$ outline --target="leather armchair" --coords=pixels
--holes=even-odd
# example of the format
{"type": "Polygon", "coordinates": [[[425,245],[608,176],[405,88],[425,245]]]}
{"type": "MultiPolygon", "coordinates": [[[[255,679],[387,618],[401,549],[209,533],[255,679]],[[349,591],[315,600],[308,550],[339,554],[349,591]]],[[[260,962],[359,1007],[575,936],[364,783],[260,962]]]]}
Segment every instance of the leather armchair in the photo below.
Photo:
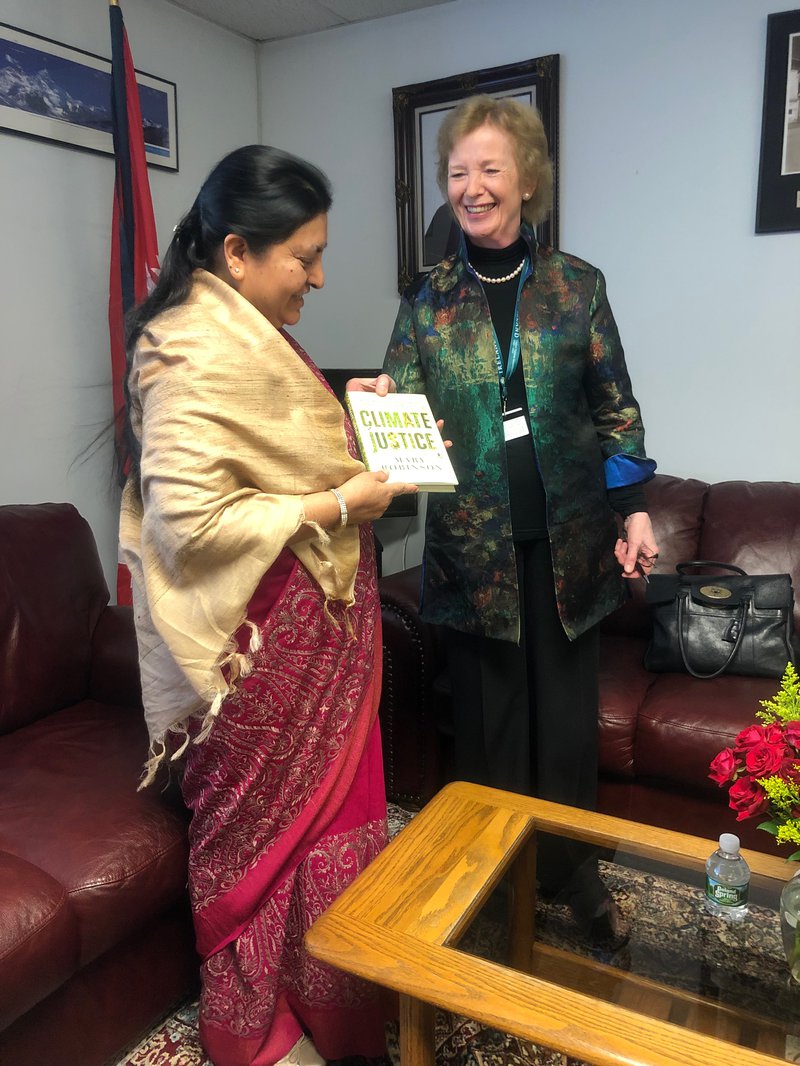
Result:
{"type": "Polygon", "coordinates": [[[136,791],[147,748],[139,685],[136,642],[131,609],[111,607],[91,529],[72,506],[63,503],[0,507],[0,883],[0,1062],[21,1066],[101,1066],[143,1036],[164,1013],[196,986],[199,971],[186,892],[187,815],[174,788],[136,791]]]}

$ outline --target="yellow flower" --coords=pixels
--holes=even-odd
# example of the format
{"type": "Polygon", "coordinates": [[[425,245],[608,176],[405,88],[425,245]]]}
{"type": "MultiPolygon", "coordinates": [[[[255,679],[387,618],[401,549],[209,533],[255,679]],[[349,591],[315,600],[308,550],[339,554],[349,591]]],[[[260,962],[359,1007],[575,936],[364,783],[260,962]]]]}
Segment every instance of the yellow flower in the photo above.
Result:
{"type": "Polygon", "coordinates": [[[774,813],[778,817],[788,817],[792,810],[800,806],[800,797],[797,787],[778,775],[774,775],[756,780],[764,788],[774,813]]]}
{"type": "Polygon", "coordinates": [[[787,666],[782,678],[780,689],[774,698],[758,701],[765,711],[756,712],[756,718],[765,723],[780,721],[784,722],[800,720],[800,677],[790,661],[787,666]]]}
{"type": "Polygon", "coordinates": [[[800,823],[797,819],[793,819],[779,826],[776,835],[776,840],[778,844],[787,843],[791,843],[796,845],[800,845],[800,823]]]}

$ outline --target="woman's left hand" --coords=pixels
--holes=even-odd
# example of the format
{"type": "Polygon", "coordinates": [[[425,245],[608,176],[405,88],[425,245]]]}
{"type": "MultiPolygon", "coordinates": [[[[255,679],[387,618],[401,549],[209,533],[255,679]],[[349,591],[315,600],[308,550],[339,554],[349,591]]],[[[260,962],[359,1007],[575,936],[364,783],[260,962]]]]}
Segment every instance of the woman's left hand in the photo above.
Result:
{"type": "MultiPolygon", "coordinates": [[[[389,393],[396,392],[396,382],[387,374],[382,374],[374,378],[355,378],[349,379],[346,385],[346,391],[359,391],[372,392],[379,396],[385,396],[389,393]]],[[[444,419],[438,419],[436,424],[441,434],[443,430],[444,419]]],[[[452,447],[452,440],[443,440],[446,448],[452,447]]]]}
{"type": "Polygon", "coordinates": [[[374,393],[379,396],[384,396],[391,392],[396,392],[396,385],[393,379],[387,374],[382,374],[373,378],[353,378],[349,379],[346,385],[346,391],[352,391],[356,392],[361,391],[374,393]]]}
{"type": "Polygon", "coordinates": [[[654,568],[658,558],[659,550],[655,539],[649,514],[645,512],[634,512],[626,517],[624,524],[624,538],[619,538],[615,545],[614,554],[623,571],[623,578],[635,579],[641,576],[648,577],[654,568]]]}

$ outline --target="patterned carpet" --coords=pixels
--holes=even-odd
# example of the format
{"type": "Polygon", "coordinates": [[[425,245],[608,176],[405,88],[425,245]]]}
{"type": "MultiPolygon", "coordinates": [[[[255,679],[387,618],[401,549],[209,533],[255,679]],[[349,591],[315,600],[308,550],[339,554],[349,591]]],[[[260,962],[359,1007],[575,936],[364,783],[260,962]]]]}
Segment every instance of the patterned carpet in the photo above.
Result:
{"type": "MultiPolygon", "coordinates": [[[[614,965],[675,986],[698,989],[707,997],[739,1009],[777,1019],[800,1016],[800,990],[788,980],[776,912],[754,905],[746,923],[732,927],[704,913],[701,890],[650,874],[600,862],[600,871],[626,919],[633,925],[630,942],[613,956],[614,965]],[[719,965],[723,955],[736,960],[732,971],[719,965]],[[663,929],[669,923],[673,934],[665,939],[663,929]]],[[[580,1061],[485,1027],[461,1017],[437,1011],[436,1032],[437,1066],[585,1066],[580,1061]]],[[[197,1033],[197,1002],[182,1005],[115,1066],[211,1066],[201,1050],[197,1033]]],[[[544,942],[561,946],[600,962],[611,962],[611,958],[584,942],[564,905],[537,903],[537,937],[544,942]]],[[[497,900],[489,903],[462,942],[463,949],[486,958],[503,960],[507,946],[503,904],[497,900]]],[[[387,1056],[380,1060],[347,1059],[336,1066],[398,1066],[399,1055],[396,1025],[387,1030],[387,1056]]],[[[412,816],[398,807],[389,807],[390,834],[394,835],[412,816]]],[[[800,1062],[800,1051],[786,1045],[786,1062],[800,1062]]]]}
{"type": "MultiPolygon", "coordinates": [[[[439,1013],[437,1017],[437,1066],[557,1066],[584,1066],[577,1061],[559,1053],[538,1048],[516,1038],[484,1028],[469,1020],[439,1013]]],[[[197,1034],[197,1003],[192,1003],[180,1008],[152,1033],[134,1050],[120,1060],[118,1066],[211,1066],[200,1046],[197,1034]]],[[[390,1026],[387,1035],[388,1054],[385,1059],[371,1060],[353,1058],[339,1061],[338,1066],[394,1066],[400,1062],[396,1026],[390,1026]]]]}

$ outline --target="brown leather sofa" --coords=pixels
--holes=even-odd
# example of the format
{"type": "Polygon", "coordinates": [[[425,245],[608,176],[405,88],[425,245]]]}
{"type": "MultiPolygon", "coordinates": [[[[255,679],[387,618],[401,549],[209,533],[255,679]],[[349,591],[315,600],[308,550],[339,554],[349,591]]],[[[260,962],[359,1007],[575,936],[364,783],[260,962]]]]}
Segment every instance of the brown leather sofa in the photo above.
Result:
{"type": "MultiPolygon", "coordinates": [[[[702,681],[683,673],[653,674],[644,669],[643,658],[650,632],[649,610],[643,600],[643,582],[633,582],[631,600],[603,623],[601,635],[599,809],[603,812],[715,839],[723,831],[737,832],[747,847],[774,853],[774,838],[756,828],[759,818],[738,822],[727,804],[727,792],[707,779],[709,761],[745,727],[754,723],[760,700],[776,693],[779,680],[729,675],[702,681]]],[[[671,573],[676,563],[700,558],[736,564],[751,573],[791,573],[796,596],[800,596],[800,484],[731,482],[714,484],[659,474],[647,486],[648,502],[660,550],[659,573],[671,573]]],[[[381,710],[388,794],[398,802],[417,805],[426,801],[450,776],[448,737],[452,724],[441,644],[435,629],[422,623],[417,613],[420,567],[380,579],[384,630],[386,683],[381,710]]],[[[800,634],[800,603],[795,603],[795,630],[800,634]]]]}
{"type": "Polygon", "coordinates": [[[173,789],[135,791],[147,748],[140,696],[135,637],[130,609],[108,606],[109,595],[90,528],[71,505],[0,506],[0,1062],[13,1066],[100,1066],[116,1058],[197,985],[198,972],[186,890],[187,815],[173,789]]]}

